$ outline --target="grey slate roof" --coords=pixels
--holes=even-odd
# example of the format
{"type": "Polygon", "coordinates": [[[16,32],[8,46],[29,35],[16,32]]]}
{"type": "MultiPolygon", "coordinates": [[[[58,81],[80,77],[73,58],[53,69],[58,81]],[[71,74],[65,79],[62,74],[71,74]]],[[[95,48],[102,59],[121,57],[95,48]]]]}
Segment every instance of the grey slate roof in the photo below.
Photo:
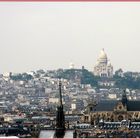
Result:
{"type": "Polygon", "coordinates": [[[117,100],[101,100],[96,106],[93,110],[94,111],[113,111],[114,108],[118,102],[117,100]]]}
{"type": "Polygon", "coordinates": [[[127,105],[127,110],[130,111],[140,111],[140,101],[133,101],[135,100],[132,101],[128,100],[127,105]]]}
{"type": "MultiPolygon", "coordinates": [[[[93,110],[93,112],[96,111],[113,111],[115,106],[116,106],[118,102],[121,102],[118,100],[101,100],[96,106],[93,110]]],[[[132,101],[128,100],[127,103],[127,110],[130,111],[140,111],[140,101],[133,101],[135,100],[132,101]]]]}

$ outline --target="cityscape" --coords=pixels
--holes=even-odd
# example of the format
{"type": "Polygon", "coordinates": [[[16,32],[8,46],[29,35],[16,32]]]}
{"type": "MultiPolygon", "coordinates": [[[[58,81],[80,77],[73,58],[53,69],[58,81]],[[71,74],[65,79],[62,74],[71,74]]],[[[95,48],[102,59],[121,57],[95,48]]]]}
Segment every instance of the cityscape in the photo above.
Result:
{"type": "Polygon", "coordinates": [[[140,138],[140,67],[139,63],[140,41],[140,2],[93,2],[50,2],[12,2],[8,1],[0,4],[0,87],[0,138],[61,138],[67,139],[78,138],[140,138]]]}
{"type": "Polygon", "coordinates": [[[76,68],[75,64],[71,62],[67,69],[45,70],[41,69],[39,70],[21,73],[12,73],[12,72],[0,74],[0,135],[6,137],[14,136],[21,138],[139,138],[140,136],[140,72],[123,71],[122,67],[117,69],[115,72],[111,63],[111,58],[108,57],[105,49],[101,49],[96,64],[93,65],[93,70],[89,71],[85,66],[81,66],[81,68],[76,68]]]}

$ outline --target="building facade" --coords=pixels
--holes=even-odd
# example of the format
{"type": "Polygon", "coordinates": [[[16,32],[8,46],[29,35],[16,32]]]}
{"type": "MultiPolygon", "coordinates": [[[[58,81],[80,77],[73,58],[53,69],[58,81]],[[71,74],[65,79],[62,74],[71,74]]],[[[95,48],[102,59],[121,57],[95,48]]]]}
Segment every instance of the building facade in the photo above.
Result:
{"type": "Polygon", "coordinates": [[[113,67],[108,59],[106,54],[104,50],[105,49],[102,49],[97,60],[96,64],[94,68],[94,75],[102,77],[106,77],[110,78],[113,77],[113,67]]]}

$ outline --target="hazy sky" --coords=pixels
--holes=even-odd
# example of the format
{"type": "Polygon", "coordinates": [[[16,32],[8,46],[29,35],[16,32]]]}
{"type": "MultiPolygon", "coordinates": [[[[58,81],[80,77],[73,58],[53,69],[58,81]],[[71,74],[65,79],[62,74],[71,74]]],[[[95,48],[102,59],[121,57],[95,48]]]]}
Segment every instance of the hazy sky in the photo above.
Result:
{"type": "Polygon", "coordinates": [[[121,3],[117,2],[74,2],[76,3],[62,2],[57,3],[55,2],[38,3],[32,2],[28,3],[22,2],[17,3],[1,2],[0,7],[0,73],[7,72],[21,72],[42,69],[47,69],[68,68],[70,61],[74,63],[76,68],[80,68],[83,64],[87,69],[92,70],[96,62],[98,56],[101,49],[104,48],[115,70],[122,67],[125,70],[140,71],[140,63],[139,59],[140,55],[140,3],[124,2],[121,3]]]}

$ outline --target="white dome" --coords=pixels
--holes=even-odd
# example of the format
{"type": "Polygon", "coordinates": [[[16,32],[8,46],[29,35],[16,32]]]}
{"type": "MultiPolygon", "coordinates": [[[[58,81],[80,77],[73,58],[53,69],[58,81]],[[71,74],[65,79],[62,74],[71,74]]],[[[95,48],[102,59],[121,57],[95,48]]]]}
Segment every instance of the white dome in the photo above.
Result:
{"type": "Polygon", "coordinates": [[[103,48],[100,52],[99,56],[98,61],[102,63],[107,63],[107,56],[105,52],[104,53],[104,49],[103,48]]]}
{"type": "Polygon", "coordinates": [[[107,59],[107,56],[105,52],[104,53],[104,49],[103,48],[100,52],[99,59],[107,59]]]}
{"type": "Polygon", "coordinates": [[[74,63],[71,62],[69,65],[70,70],[71,69],[74,69],[74,63]]]}

